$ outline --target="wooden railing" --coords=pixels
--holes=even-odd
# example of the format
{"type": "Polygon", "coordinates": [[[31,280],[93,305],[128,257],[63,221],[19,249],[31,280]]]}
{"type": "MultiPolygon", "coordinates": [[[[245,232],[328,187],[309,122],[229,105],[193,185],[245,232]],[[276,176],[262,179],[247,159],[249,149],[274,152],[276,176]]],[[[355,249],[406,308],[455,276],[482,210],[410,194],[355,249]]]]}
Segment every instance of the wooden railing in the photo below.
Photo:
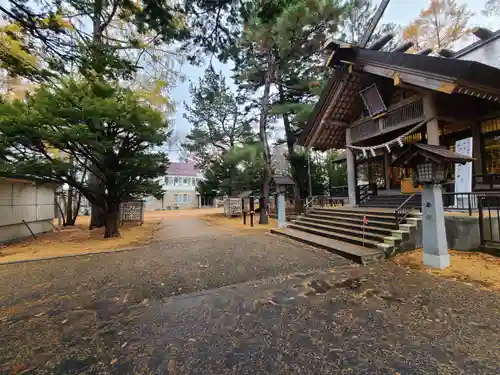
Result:
{"type": "MultiPolygon", "coordinates": [[[[285,201],[285,213],[287,217],[291,217],[299,215],[303,212],[303,208],[305,203],[305,200],[301,200],[300,202],[296,202],[294,198],[286,198],[285,201]]],[[[277,215],[277,201],[276,199],[272,202],[270,202],[269,207],[269,215],[273,216],[277,215]]]]}
{"type": "Polygon", "coordinates": [[[366,118],[365,121],[351,128],[351,136],[352,140],[356,140],[364,138],[370,135],[375,134],[379,132],[379,125],[378,120],[374,120],[370,118],[366,118]]]}
{"type": "Polygon", "coordinates": [[[423,107],[423,102],[421,99],[415,101],[396,109],[389,111],[386,116],[380,119],[382,125],[382,129],[389,129],[398,126],[403,126],[407,123],[412,123],[424,116],[423,107]]]}
{"type": "Polygon", "coordinates": [[[306,199],[304,207],[308,208],[315,207],[326,207],[328,206],[333,207],[344,206],[344,198],[339,197],[335,197],[322,195],[317,195],[319,196],[313,196],[306,199]]]}
{"type": "Polygon", "coordinates": [[[366,117],[355,122],[351,128],[351,137],[352,141],[358,141],[380,133],[384,133],[400,127],[411,125],[423,119],[424,115],[423,110],[423,100],[418,96],[413,96],[402,101],[390,107],[384,117],[375,120],[370,117],[366,117]]]}

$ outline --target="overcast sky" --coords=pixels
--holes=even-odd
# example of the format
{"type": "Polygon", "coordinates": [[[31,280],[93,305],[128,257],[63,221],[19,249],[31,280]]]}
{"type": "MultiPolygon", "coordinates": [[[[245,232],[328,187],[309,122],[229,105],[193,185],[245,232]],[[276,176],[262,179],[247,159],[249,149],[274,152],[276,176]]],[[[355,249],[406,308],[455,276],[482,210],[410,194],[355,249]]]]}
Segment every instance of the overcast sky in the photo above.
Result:
{"type": "MultiPolygon", "coordinates": [[[[180,133],[184,134],[188,132],[190,128],[190,124],[183,117],[184,110],[183,101],[190,102],[188,90],[190,81],[197,82],[204,72],[208,64],[208,60],[204,66],[196,67],[186,64],[181,68],[186,77],[186,81],[173,89],[172,93],[173,99],[177,104],[175,119],[175,129],[180,133]]],[[[416,18],[421,10],[429,4],[429,0],[391,0],[388,6],[381,21],[383,23],[387,23],[392,22],[404,26],[416,18]]],[[[481,26],[486,27],[492,30],[496,30],[500,28],[500,17],[486,17],[481,14],[481,10],[484,9],[485,0],[468,0],[470,1],[456,0],[460,3],[467,3],[468,7],[474,14],[470,22],[470,26],[481,26]]],[[[222,69],[230,81],[231,72],[229,66],[226,66],[216,61],[212,61],[217,70],[222,69]]],[[[173,161],[177,159],[176,154],[172,152],[171,157],[173,161]]],[[[374,3],[380,3],[380,0],[375,0],[374,3]]],[[[469,44],[466,40],[463,44],[469,44]]]]}

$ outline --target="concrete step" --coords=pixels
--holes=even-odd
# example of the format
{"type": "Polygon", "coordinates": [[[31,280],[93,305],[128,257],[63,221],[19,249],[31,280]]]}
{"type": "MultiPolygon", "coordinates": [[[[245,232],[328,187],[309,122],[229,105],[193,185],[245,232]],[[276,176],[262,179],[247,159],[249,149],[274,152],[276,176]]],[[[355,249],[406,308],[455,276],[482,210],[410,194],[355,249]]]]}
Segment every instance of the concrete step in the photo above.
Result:
{"type": "Polygon", "coordinates": [[[396,236],[392,236],[392,233],[388,234],[382,234],[371,232],[365,229],[364,231],[361,229],[344,227],[334,226],[309,222],[300,220],[301,221],[293,221],[292,224],[299,225],[303,227],[309,227],[336,234],[341,234],[359,238],[363,241],[363,237],[365,241],[368,240],[374,241],[378,243],[391,243],[397,246],[401,241],[400,237],[399,240],[396,236]]]}
{"type": "MultiPolygon", "coordinates": [[[[384,200],[372,199],[368,199],[364,201],[360,204],[366,204],[370,203],[375,204],[395,204],[399,207],[400,206],[404,203],[404,200],[399,201],[397,200],[384,200]]],[[[422,202],[418,200],[412,200],[405,203],[408,205],[418,205],[422,202]]]]}
{"type": "Polygon", "coordinates": [[[373,202],[369,202],[365,203],[361,203],[360,207],[369,209],[370,208],[385,208],[394,210],[401,206],[400,205],[400,204],[385,203],[373,202]]]}
{"type": "Polygon", "coordinates": [[[373,200],[399,200],[404,201],[408,199],[409,197],[411,201],[412,200],[420,200],[421,198],[419,195],[411,197],[407,195],[396,195],[398,196],[392,195],[376,195],[374,196],[369,196],[368,199],[373,200]]]}
{"type": "MultiPolygon", "coordinates": [[[[385,238],[380,238],[376,240],[367,238],[363,239],[362,234],[358,236],[357,233],[346,234],[335,231],[331,231],[331,229],[327,228],[321,229],[295,223],[292,223],[287,226],[290,228],[300,230],[312,234],[325,237],[334,239],[340,241],[371,248],[377,248],[380,243],[386,243],[390,245],[390,243],[385,241],[385,238]]],[[[336,228],[331,228],[334,230],[336,228]]]]}
{"type": "Polygon", "coordinates": [[[333,209],[312,208],[307,211],[307,213],[329,214],[342,215],[348,215],[365,216],[363,215],[370,216],[389,216],[392,218],[394,217],[392,211],[393,210],[378,210],[374,208],[360,209],[345,208],[333,209]]]}
{"type": "Polygon", "coordinates": [[[347,218],[356,219],[360,224],[365,216],[368,218],[368,221],[393,222],[395,222],[395,217],[392,212],[382,211],[375,212],[367,210],[360,211],[360,210],[353,211],[347,210],[330,210],[328,211],[307,211],[306,216],[318,215],[325,216],[347,218]]]}
{"type": "Polygon", "coordinates": [[[338,220],[322,220],[309,217],[303,217],[293,222],[302,225],[307,225],[317,227],[321,229],[321,227],[332,228],[333,230],[345,233],[357,232],[362,233],[363,231],[367,234],[374,235],[382,238],[388,236],[393,236],[395,230],[388,228],[380,227],[369,225],[363,225],[359,223],[345,222],[338,220]]]}
{"type": "Polygon", "coordinates": [[[368,264],[382,260],[385,258],[384,248],[380,249],[367,248],[329,238],[322,236],[309,233],[291,228],[274,229],[274,228],[269,231],[275,234],[281,235],[306,244],[324,249],[333,252],[362,264],[368,264]]]}
{"type": "MultiPolygon", "coordinates": [[[[357,224],[361,225],[364,217],[356,217],[342,216],[326,215],[312,214],[308,214],[304,217],[328,221],[331,220],[335,221],[339,221],[352,224],[357,224]]],[[[395,222],[394,218],[391,220],[384,220],[386,221],[377,220],[376,217],[368,217],[368,225],[382,228],[386,228],[391,229],[389,228],[397,229],[397,225],[395,222]]]]}

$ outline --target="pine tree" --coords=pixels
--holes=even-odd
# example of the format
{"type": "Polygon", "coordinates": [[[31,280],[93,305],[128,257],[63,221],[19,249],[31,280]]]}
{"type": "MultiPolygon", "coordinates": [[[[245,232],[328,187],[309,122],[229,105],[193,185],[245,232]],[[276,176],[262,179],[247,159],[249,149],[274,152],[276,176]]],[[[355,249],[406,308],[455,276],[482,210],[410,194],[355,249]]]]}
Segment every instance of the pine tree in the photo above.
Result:
{"type": "MultiPolygon", "coordinates": [[[[260,111],[259,128],[260,141],[263,145],[265,165],[262,187],[263,206],[267,204],[269,193],[269,181],[272,174],[268,138],[268,126],[273,115],[279,115],[283,117],[289,150],[289,158],[293,160],[295,136],[292,122],[297,119],[296,124],[303,120],[309,108],[306,104],[312,101],[315,88],[319,85],[318,78],[323,72],[317,66],[324,61],[325,53],[322,49],[325,39],[336,32],[343,7],[337,2],[317,0],[299,1],[284,1],[258,1],[248,19],[240,46],[240,52],[236,62],[236,79],[244,89],[260,96],[258,107],[260,111]],[[279,93],[277,98],[271,91],[272,87],[279,93]]],[[[261,211],[260,223],[267,223],[266,213],[261,211]]],[[[298,200],[299,193],[298,188],[295,193],[298,200]]]]}
{"type": "Polygon", "coordinates": [[[81,193],[90,201],[105,212],[105,238],[119,235],[118,224],[120,203],[128,199],[161,194],[161,188],[157,181],[158,177],[165,174],[168,160],[165,154],[153,151],[166,141],[168,134],[167,123],[162,114],[152,108],[133,92],[114,83],[86,79],[78,80],[71,79],[60,82],[57,88],[43,85],[25,101],[3,102],[0,107],[0,132],[3,136],[0,145],[2,160],[0,172],[5,175],[20,176],[60,184],[67,184],[81,193]],[[101,188],[97,189],[85,179],[76,178],[74,172],[75,165],[94,174],[101,188]],[[60,157],[55,156],[55,151],[60,157]]]}
{"type": "MultiPolygon", "coordinates": [[[[213,67],[209,67],[197,85],[191,84],[189,89],[192,100],[190,105],[185,104],[186,112],[184,116],[191,125],[191,130],[187,135],[182,147],[193,157],[201,168],[206,168],[215,163],[221,163],[226,153],[236,147],[244,144],[254,137],[250,123],[245,117],[242,109],[238,103],[236,96],[229,87],[222,72],[216,72],[213,67]]],[[[228,194],[232,194],[236,163],[229,163],[225,162],[224,165],[227,171],[228,194]]]]}
{"type": "MultiPolygon", "coordinates": [[[[378,5],[373,4],[371,0],[349,0],[346,4],[346,10],[343,16],[344,21],[341,27],[340,33],[341,33],[340,39],[350,43],[359,43],[370,24],[373,16],[377,10],[378,5]]],[[[383,47],[383,50],[389,51],[395,48],[401,40],[402,35],[402,31],[400,27],[393,23],[379,23],[369,41],[374,41],[388,33],[394,33],[395,37],[383,47]]]]}

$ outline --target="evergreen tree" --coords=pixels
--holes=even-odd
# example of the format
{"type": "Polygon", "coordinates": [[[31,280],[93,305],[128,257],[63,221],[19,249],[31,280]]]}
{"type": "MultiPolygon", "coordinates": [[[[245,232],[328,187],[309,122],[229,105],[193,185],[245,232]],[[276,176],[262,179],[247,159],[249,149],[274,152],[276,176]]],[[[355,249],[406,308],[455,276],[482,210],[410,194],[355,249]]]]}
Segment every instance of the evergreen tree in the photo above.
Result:
{"type": "Polygon", "coordinates": [[[128,89],[98,80],[70,80],[63,81],[55,88],[44,85],[26,100],[1,103],[0,132],[3,136],[0,145],[2,160],[0,170],[2,174],[35,178],[43,181],[69,185],[77,190],[90,201],[105,212],[105,237],[118,236],[119,204],[128,199],[161,194],[161,188],[157,181],[158,177],[165,174],[168,162],[166,154],[153,151],[167,140],[168,133],[167,124],[162,114],[152,108],[139,97],[128,89]],[[74,165],[94,174],[99,184],[99,189],[87,180],[75,178],[74,165]],[[55,149],[59,157],[54,154],[55,149]]]}
{"type": "MultiPolygon", "coordinates": [[[[300,1],[296,0],[268,1],[258,1],[249,12],[249,16],[240,45],[240,51],[236,61],[236,79],[244,89],[260,97],[258,101],[258,108],[260,112],[259,127],[260,140],[263,145],[265,165],[262,187],[263,205],[267,204],[269,192],[269,181],[272,174],[268,138],[268,126],[272,115],[283,115],[289,151],[289,158],[293,160],[293,145],[295,141],[295,131],[292,124],[292,120],[303,121],[310,107],[306,104],[312,102],[314,90],[319,85],[318,78],[322,73],[317,66],[322,63],[325,56],[322,48],[326,37],[337,31],[339,21],[343,8],[338,2],[318,0],[300,1]],[[273,96],[272,91],[278,91],[278,97],[273,96]]],[[[260,223],[267,223],[266,212],[261,212],[260,223]]],[[[292,162],[292,172],[296,175],[295,168],[292,162]]],[[[296,189],[296,198],[300,195],[296,189]]]]}
{"type": "Polygon", "coordinates": [[[191,84],[189,89],[193,102],[189,105],[185,104],[186,112],[184,116],[189,122],[191,126],[191,130],[187,135],[182,147],[189,152],[190,156],[194,158],[200,167],[206,168],[215,163],[223,164],[227,174],[228,194],[232,194],[233,181],[236,171],[236,163],[222,162],[226,153],[236,147],[244,144],[254,137],[250,122],[246,120],[242,109],[239,105],[236,97],[227,84],[222,72],[217,73],[213,67],[209,67],[197,85],[191,84]]]}
{"type": "MultiPolygon", "coordinates": [[[[350,0],[346,2],[346,10],[343,16],[343,23],[340,32],[341,34],[340,39],[350,43],[359,43],[370,24],[373,16],[377,10],[378,6],[377,4],[373,4],[371,0],[350,0]]],[[[394,33],[395,37],[383,47],[383,50],[389,51],[395,48],[401,40],[402,36],[402,32],[401,27],[393,23],[379,23],[369,41],[374,41],[378,39],[382,36],[388,33],[394,33]]]]}

